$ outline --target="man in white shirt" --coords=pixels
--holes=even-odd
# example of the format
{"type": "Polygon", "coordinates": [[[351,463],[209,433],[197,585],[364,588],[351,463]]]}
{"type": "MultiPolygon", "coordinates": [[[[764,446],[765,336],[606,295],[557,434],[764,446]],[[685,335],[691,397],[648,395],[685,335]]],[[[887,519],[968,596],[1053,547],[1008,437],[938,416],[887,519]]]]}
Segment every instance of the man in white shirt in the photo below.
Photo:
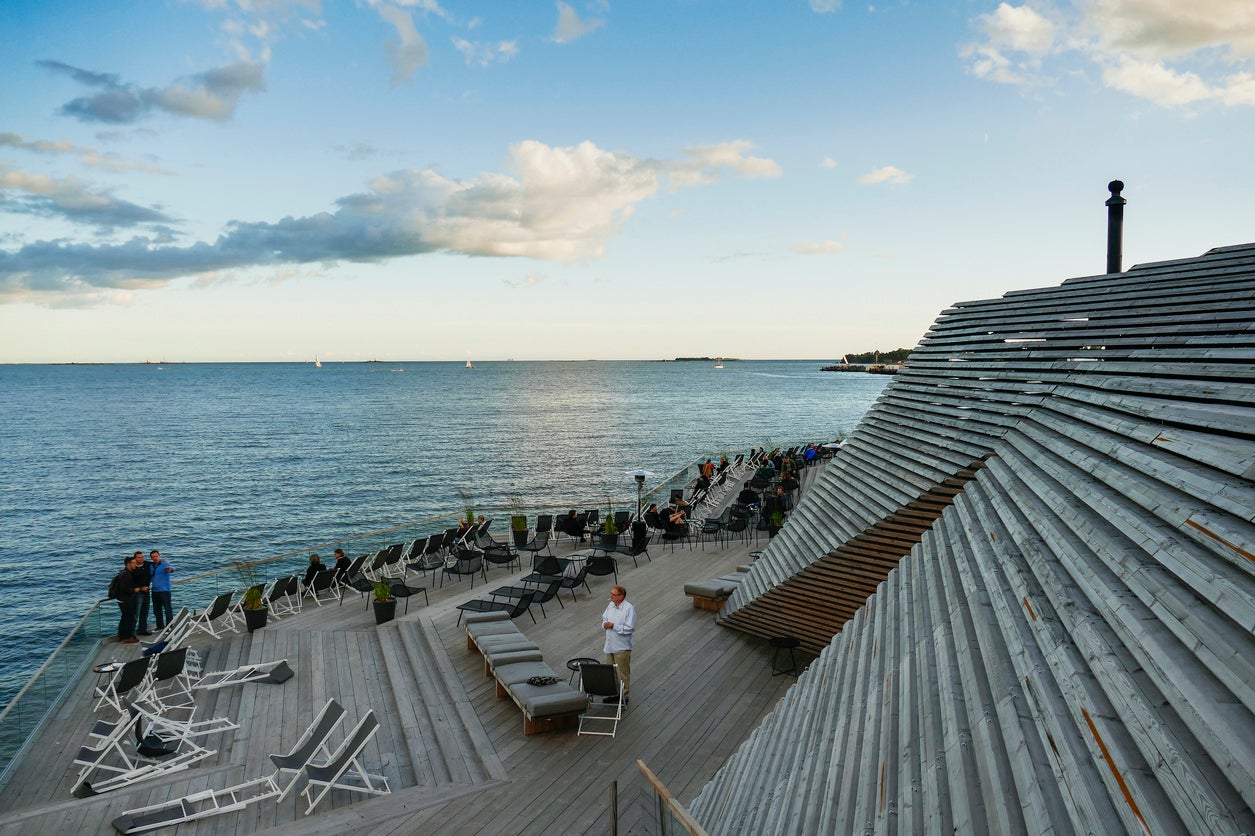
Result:
{"type": "MultiPolygon", "coordinates": [[[[626,601],[626,588],[616,585],[610,591],[610,602],[602,615],[602,625],[606,635],[604,647],[606,663],[618,665],[618,673],[623,685],[623,703],[628,704],[630,681],[630,665],[633,637],[636,625],[636,612],[634,606],[626,601]]],[[[618,696],[605,697],[603,702],[610,703],[618,702],[618,696]]]]}

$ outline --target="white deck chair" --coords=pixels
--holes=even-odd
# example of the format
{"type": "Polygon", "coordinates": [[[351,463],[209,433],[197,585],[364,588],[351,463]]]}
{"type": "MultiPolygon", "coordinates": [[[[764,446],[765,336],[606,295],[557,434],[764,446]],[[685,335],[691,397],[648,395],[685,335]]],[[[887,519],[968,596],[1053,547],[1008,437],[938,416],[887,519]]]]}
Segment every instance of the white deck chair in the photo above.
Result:
{"type": "Polygon", "coordinates": [[[98,699],[92,710],[98,711],[106,707],[119,715],[126,715],[126,709],[122,699],[131,692],[140,693],[149,686],[149,670],[153,657],[143,656],[137,659],[122,664],[106,684],[96,689],[98,699]]]}
{"type": "Polygon", "coordinates": [[[191,616],[190,610],[186,607],[182,607],[175,614],[173,618],[156,634],[140,641],[141,646],[146,650],[163,643],[168,646],[173,635],[182,630],[186,622],[191,616]]]}
{"type": "Polygon", "coordinates": [[[391,793],[386,777],[368,773],[358,759],[366,745],[378,730],[379,723],[373,711],[369,710],[325,763],[306,765],[304,769],[308,782],[301,795],[307,799],[306,815],[310,814],[332,788],[377,795],[391,793]]]}
{"type": "Polygon", "coordinates": [[[97,735],[98,727],[92,731],[98,742],[81,747],[73,761],[81,768],[71,792],[75,797],[84,798],[128,786],[138,782],[185,769],[193,764],[216,753],[190,741],[189,737],[176,732],[165,738],[158,732],[144,732],[145,718],[138,709],[130,709],[127,714],[120,718],[104,736],[97,735]],[[135,739],[133,745],[127,740],[132,734],[135,739]],[[93,784],[92,777],[100,778],[93,784]]]}
{"type": "Polygon", "coordinates": [[[269,684],[280,684],[293,677],[294,673],[287,664],[287,660],[247,665],[230,670],[207,673],[193,686],[193,690],[211,690],[249,682],[265,682],[269,684]]]}
{"type": "Polygon", "coordinates": [[[216,596],[209,606],[192,617],[191,622],[192,627],[203,631],[216,639],[220,638],[220,631],[224,632],[228,630],[234,631],[238,629],[242,622],[238,621],[231,609],[231,602],[234,595],[234,591],[229,591],[216,596]]]}
{"type": "Polygon", "coordinates": [[[271,614],[278,618],[282,616],[302,612],[302,598],[299,575],[293,575],[288,577],[277,580],[271,590],[269,597],[271,614]]]}
{"type": "Polygon", "coordinates": [[[136,701],[129,705],[142,721],[141,729],[144,736],[156,734],[170,740],[191,739],[238,729],[239,725],[224,716],[201,721],[194,721],[190,716],[185,720],[174,720],[167,715],[154,703],[136,701]]]}
{"type": "Polygon", "coordinates": [[[617,726],[622,717],[623,703],[623,686],[618,674],[617,665],[607,664],[586,664],[580,666],[581,681],[583,689],[591,698],[588,710],[579,717],[578,735],[598,735],[615,737],[617,726]],[[599,697],[618,697],[613,704],[598,703],[595,699],[599,697]]]}
{"type": "Polygon", "coordinates": [[[345,711],[333,698],[323,708],[288,755],[269,755],[276,766],[275,773],[223,789],[211,789],[157,804],[126,811],[111,823],[119,834],[137,834],[242,809],[252,804],[273,798],[279,804],[297,783],[305,768],[317,755],[322,754],[329,760],[328,738],[343,718],[345,711]]]}

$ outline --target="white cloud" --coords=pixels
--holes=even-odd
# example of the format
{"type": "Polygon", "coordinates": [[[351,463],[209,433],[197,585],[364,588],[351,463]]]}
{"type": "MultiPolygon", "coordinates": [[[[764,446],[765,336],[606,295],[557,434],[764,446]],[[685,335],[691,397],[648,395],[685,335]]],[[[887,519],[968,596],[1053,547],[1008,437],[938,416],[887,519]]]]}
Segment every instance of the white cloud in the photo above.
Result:
{"type": "MultiPolygon", "coordinates": [[[[579,262],[601,257],[639,203],[657,194],[663,176],[690,178],[689,186],[729,176],[760,177],[780,173],[772,160],[746,156],[751,144],[741,141],[685,149],[683,160],[659,161],[601,149],[587,141],[567,148],[527,140],[510,148],[502,172],[487,172],[466,180],[450,178],[430,168],[395,171],[372,179],[367,190],[338,199],[332,211],[274,221],[232,221],[215,241],[175,246],[167,229],[157,226],[152,234],[113,244],[89,244],[69,240],[35,241],[12,251],[0,249],[0,302],[94,298],[101,289],[157,288],[175,279],[214,275],[213,282],[228,280],[232,271],[262,268],[270,271],[295,265],[376,262],[439,251],[478,256],[519,257],[561,262],[579,262]]],[[[69,219],[97,223],[113,217],[135,224],[161,222],[158,211],[126,204],[72,182],[38,181],[14,176],[13,187],[32,195],[25,210],[56,212],[69,219]]]]}
{"type": "Polygon", "coordinates": [[[558,43],[567,43],[588,34],[604,25],[605,20],[598,18],[581,18],[571,6],[564,2],[558,0],[557,4],[558,16],[553,40],[558,43]]]}
{"type": "Polygon", "coordinates": [[[1108,87],[1168,107],[1185,107],[1206,101],[1230,106],[1255,104],[1249,81],[1255,72],[1255,4],[1247,0],[1076,0],[1069,4],[1049,5],[1043,0],[1029,0],[1019,7],[1002,2],[995,11],[972,18],[972,25],[984,38],[959,50],[968,71],[980,79],[1033,88],[1052,83],[1052,77],[1066,77],[1091,66],[1108,87]]]}
{"type": "Polygon", "coordinates": [[[712,183],[729,173],[745,177],[778,177],[781,172],[779,165],[769,158],[745,156],[745,152],[752,150],[755,146],[744,139],[714,145],[685,147],[683,151],[687,158],[668,164],[669,180],[672,189],[685,188],[712,183]]]}
{"type": "Polygon", "coordinates": [[[142,206],[113,197],[108,191],[95,188],[75,178],[55,178],[18,169],[0,163],[0,210],[12,213],[51,217],[92,226],[104,230],[148,224],[169,224],[172,219],[158,209],[142,206]]]}
{"type": "Polygon", "coordinates": [[[10,132],[0,132],[0,145],[43,155],[74,155],[79,163],[87,167],[103,169],[112,173],[139,172],[169,175],[170,171],[152,162],[125,159],[115,154],[88,147],[75,145],[67,141],[29,140],[18,134],[10,132]]]}
{"type": "Polygon", "coordinates": [[[517,289],[529,289],[543,283],[548,278],[545,274],[537,272],[529,272],[520,279],[516,280],[503,279],[502,282],[508,286],[517,289]]]}
{"type": "Polygon", "coordinates": [[[392,69],[391,83],[395,86],[408,81],[427,61],[428,53],[425,41],[417,30],[409,13],[402,9],[389,5],[378,5],[377,10],[380,16],[393,27],[397,38],[385,41],[386,52],[392,69]]]}
{"type": "Polygon", "coordinates": [[[494,43],[473,42],[457,37],[452,37],[452,43],[464,56],[468,65],[487,67],[495,63],[504,63],[516,57],[518,53],[517,43],[513,41],[501,41],[494,43]]]}
{"type": "Polygon", "coordinates": [[[837,241],[829,240],[813,242],[806,241],[795,243],[792,248],[794,252],[803,255],[822,255],[835,253],[845,249],[845,245],[837,241]]]}
{"type": "Polygon", "coordinates": [[[857,178],[857,182],[868,184],[888,183],[892,185],[902,185],[913,179],[914,175],[909,174],[894,166],[890,165],[877,168],[857,178]]]}
{"type": "Polygon", "coordinates": [[[832,13],[837,11],[841,8],[842,0],[809,0],[809,5],[811,10],[817,13],[832,13]]]}
{"type": "Polygon", "coordinates": [[[833,169],[837,167],[837,163],[831,156],[825,156],[820,162],[820,167],[826,169],[833,169]]]}
{"type": "Polygon", "coordinates": [[[1188,72],[1179,73],[1158,62],[1141,61],[1125,56],[1114,65],[1103,69],[1103,80],[1109,86],[1127,93],[1167,106],[1180,106],[1212,98],[1216,95],[1196,74],[1188,72]]]}

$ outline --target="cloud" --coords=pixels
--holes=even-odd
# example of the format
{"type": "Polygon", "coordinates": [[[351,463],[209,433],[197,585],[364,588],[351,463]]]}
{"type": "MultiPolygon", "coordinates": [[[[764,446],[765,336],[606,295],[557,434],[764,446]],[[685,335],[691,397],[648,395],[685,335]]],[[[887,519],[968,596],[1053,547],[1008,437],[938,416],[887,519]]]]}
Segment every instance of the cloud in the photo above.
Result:
{"type": "Polygon", "coordinates": [[[1107,87],[1167,107],[1185,107],[1208,101],[1228,106],[1255,104],[1250,80],[1255,74],[1255,14],[1248,0],[1196,0],[1187,4],[1172,0],[1088,0],[1052,6],[1041,0],[1031,0],[1017,7],[1003,2],[993,12],[974,17],[971,24],[983,37],[959,50],[968,71],[978,78],[1032,89],[1054,84],[1054,78],[1074,75],[1077,67],[1094,69],[1107,87]]]}
{"type": "Polygon", "coordinates": [[[567,43],[584,36],[601,27],[605,24],[605,20],[598,18],[580,18],[573,8],[565,2],[558,0],[557,4],[558,16],[553,40],[558,43],[567,43]]]}
{"type": "Polygon", "coordinates": [[[545,274],[537,272],[529,272],[519,280],[502,279],[503,283],[511,288],[520,289],[529,289],[542,283],[548,278],[545,274]]]}
{"type": "Polygon", "coordinates": [[[1135,96],[1169,106],[1180,106],[1212,98],[1216,95],[1200,77],[1190,72],[1177,72],[1158,62],[1144,62],[1125,56],[1115,64],[1104,69],[1102,75],[1104,82],[1109,86],[1135,96]]]}
{"type": "Polygon", "coordinates": [[[837,167],[837,163],[831,156],[825,156],[819,163],[820,167],[826,169],[833,169],[837,167]]]}
{"type": "Polygon", "coordinates": [[[171,172],[152,162],[128,160],[115,154],[103,152],[89,147],[78,146],[67,141],[29,140],[18,134],[10,132],[0,132],[0,146],[22,150],[41,155],[74,155],[79,163],[87,167],[103,169],[112,173],[141,172],[169,175],[171,172]]]}
{"type": "Polygon", "coordinates": [[[521,256],[569,263],[599,257],[639,202],[657,193],[660,164],[618,152],[604,151],[587,142],[563,149],[528,140],[510,148],[505,173],[485,173],[472,180],[452,180],[430,169],[397,171],[374,179],[369,190],[339,199],[335,211],[273,222],[232,222],[215,242],[184,246],[162,245],[147,237],[135,237],[123,243],[98,245],[45,240],[0,253],[0,301],[27,299],[33,294],[80,293],[96,288],[157,288],[176,278],[243,268],[345,261],[372,262],[436,251],[447,251],[480,256],[521,256]]]}
{"type": "Polygon", "coordinates": [[[517,56],[518,50],[516,41],[501,41],[494,43],[471,42],[455,36],[452,40],[454,45],[464,56],[468,65],[487,67],[495,63],[502,63],[507,62],[517,56]]]}
{"type": "Polygon", "coordinates": [[[147,224],[162,224],[170,222],[171,218],[161,211],[117,199],[106,191],[95,189],[74,178],[55,178],[23,171],[0,163],[0,210],[13,213],[55,218],[90,225],[104,231],[147,224]]]}
{"type": "Polygon", "coordinates": [[[811,10],[817,13],[832,13],[837,11],[841,8],[842,0],[809,0],[809,6],[811,10]]]}
{"type": "Polygon", "coordinates": [[[391,85],[396,86],[409,80],[427,62],[428,54],[426,43],[417,30],[409,13],[395,6],[387,5],[377,5],[378,14],[395,29],[396,37],[385,40],[385,48],[389,63],[392,68],[391,85]]]}
{"type": "Polygon", "coordinates": [[[682,151],[688,158],[670,163],[667,167],[670,185],[673,189],[686,188],[713,183],[729,173],[746,177],[775,177],[781,174],[780,166],[770,158],[745,156],[745,152],[755,148],[754,144],[743,139],[714,145],[685,147],[682,151]]]}
{"type": "Polygon", "coordinates": [[[99,88],[100,92],[74,99],[62,106],[59,112],[86,122],[101,122],[113,124],[132,124],[155,110],[171,115],[223,121],[231,119],[243,94],[264,90],[264,65],[259,63],[235,63],[182,79],[164,88],[144,88],[120,81],[118,76],[81,69],[58,61],[37,61],[38,66],[67,75],[84,86],[99,88]]]}
{"type": "MultiPolygon", "coordinates": [[[[771,160],[743,156],[752,145],[742,141],[686,149],[684,160],[659,161],[598,148],[590,142],[563,148],[526,140],[510,148],[502,172],[487,172],[468,180],[452,179],[432,169],[406,169],[375,177],[367,190],[339,198],[331,211],[270,222],[232,221],[215,241],[176,246],[168,228],[155,227],[152,234],[117,243],[93,244],[63,240],[30,242],[13,251],[0,250],[0,302],[33,301],[49,304],[64,296],[92,303],[103,289],[156,289],[175,279],[215,274],[210,281],[220,281],[229,270],[343,262],[375,262],[439,251],[476,256],[520,257],[559,262],[577,262],[599,258],[640,203],[658,193],[662,176],[681,171],[692,174],[766,176],[780,171],[771,160]]],[[[28,194],[61,194],[61,215],[70,216],[68,196],[108,198],[105,194],[51,181],[39,193],[31,183],[24,186],[28,194]]],[[[165,220],[162,213],[114,200],[111,212],[133,224],[165,220]]],[[[103,204],[96,208],[98,224],[110,214],[103,204]]]]}
{"type": "Polygon", "coordinates": [[[909,174],[891,165],[877,168],[857,178],[857,182],[868,184],[888,183],[892,185],[902,185],[913,179],[915,175],[909,174]]]}
{"type": "Polygon", "coordinates": [[[835,253],[845,249],[845,245],[839,242],[830,240],[816,242],[799,242],[794,244],[792,248],[794,252],[803,255],[821,255],[835,253]]]}

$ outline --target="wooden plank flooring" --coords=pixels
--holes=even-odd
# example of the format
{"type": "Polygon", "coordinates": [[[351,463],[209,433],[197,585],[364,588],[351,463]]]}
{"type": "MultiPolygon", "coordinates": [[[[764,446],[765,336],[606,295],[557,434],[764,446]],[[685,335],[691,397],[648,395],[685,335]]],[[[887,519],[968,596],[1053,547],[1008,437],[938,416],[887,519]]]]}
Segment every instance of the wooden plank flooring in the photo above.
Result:
{"type": "MultiPolygon", "coordinates": [[[[329,696],[341,701],[349,713],[341,733],[370,708],[380,716],[382,727],[363,755],[368,768],[388,776],[394,793],[375,799],[335,790],[309,819],[292,798],[181,826],[178,836],[222,836],[263,832],[317,834],[367,827],[373,833],[451,832],[608,833],[609,787],[616,781],[621,832],[654,832],[655,802],[635,764],[642,758],[680,800],[692,799],[793,682],[790,676],[772,676],[767,642],[717,626],[711,613],[693,608],[682,590],[684,583],[732,572],[757,546],[753,540],[720,548],[650,547],[651,561],[620,563],[620,579],[639,611],[639,625],[633,663],[633,700],[615,738],[578,737],[573,730],[524,737],[521,714],[510,700],[498,700],[478,655],[465,649],[465,629],[458,626],[456,604],[518,579],[521,573],[491,572],[487,585],[453,581],[430,587],[431,607],[411,598],[410,613],[378,629],[362,599],[352,593],[341,604],[312,605],[253,634],[198,641],[207,672],[286,657],[297,676],[283,685],[248,684],[200,694],[197,719],[228,715],[242,728],[208,740],[217,755],[183,772],[90,799],[69,796],[77,771],[71,761],[93,720],[90,693],[97,677],[87,672],[0,795],[0,835],[49,832],[112,833],[109,822],[122,811],[212,787],[219,788],[270,773],[269,752],[287,752],[329,696]]],[[[601,655],[600,617],[613,579],[589,578],[592,589],[547,605],[548,617],[533,625],[526,614],[517,623],[561,676],[568,658],[601,655]]],[[[97,660],[123,655],[117,644],[105,644],[97,660]]],[[[559,555],[576,547],[565,538],[558,545],[559,555]]]]}

